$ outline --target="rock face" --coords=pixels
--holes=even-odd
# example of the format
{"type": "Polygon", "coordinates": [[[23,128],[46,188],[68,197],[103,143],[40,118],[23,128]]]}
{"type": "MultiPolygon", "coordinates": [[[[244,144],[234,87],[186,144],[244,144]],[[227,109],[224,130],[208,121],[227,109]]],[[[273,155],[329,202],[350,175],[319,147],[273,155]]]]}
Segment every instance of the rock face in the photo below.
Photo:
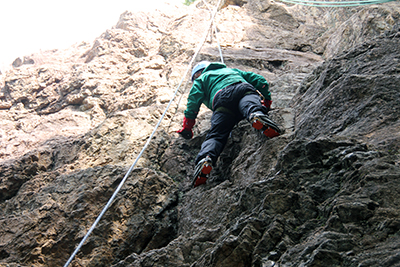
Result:
{"type": "MultiPolygon", "coordinates": [[[[225,63],[229,66],[259,73],[270,82],[273,101],[272,117],[286,127],[286,134],[270,140],[258,135],[245,120],[237,125],[207,184],[194,189],[190,187],[194,159],[207,132],[211,112],[203,109],[198,118],[194,138],[189,141],[179,138],[175,132],[181,124],[188,85],[182,82],[192,56],[209,27],[210,12],[204,2],[188,7],[172,7],[151,13],[124,13],[114,28],[108,30],[91,44],[83,43],[62,51],[56,50],[27,56],[1,77],[0,112],[0,266],[63,266],[92,225],[140,152],[176,90],[179,92],[152,140],[114,201],[72,262],[71,266],[255,266],[400,266],[400,115],[399,70],[400,27],[398,22],[400,6],[397,2],[351,9],[318,9],[255,0],[251,1],[226,1],[215,19],[225,63]]],[[[220,60],[215,37],[208,38],[196,60],[220,60]]]]}
{"type": "Polygon", "coordinates": [[[356,137],[389,153],[398,151],[400,143],[400,123],[398,119],[400,115],[400,106],[398,102],[400,95],[398,88],[399,80],[399,37],[398,32],[394,32],[365,43],[328,61],[317,69],[314,73],[305,79],[298,93],[296,124],[297,138],[315,138],[321,135],[335,134],[341,136],[356,137]]]}

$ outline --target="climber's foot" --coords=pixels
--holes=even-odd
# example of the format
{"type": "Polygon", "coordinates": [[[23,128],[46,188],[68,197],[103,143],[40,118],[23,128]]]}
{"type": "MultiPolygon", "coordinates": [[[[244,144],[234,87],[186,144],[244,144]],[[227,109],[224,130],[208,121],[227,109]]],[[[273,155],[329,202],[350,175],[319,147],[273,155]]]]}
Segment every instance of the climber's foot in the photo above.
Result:
{"type": "Polygon", "coordinates": [[[267,115],[262,113],[263,112],[255,112],[250,115],[249,120],[252,125],[252,127],[258,130],[261,130],[266,137],[272,138],[278,136],[283,133],[283,129],[282,131],[277,124],[270,119],[267,115]]]}
{"type": "Polygon", "coordinates": [[[210,157],[208,156],[206,156],[206,157],[199,161],[200,162],[196,165],[193,180],[192,185],[195,187],[206,183],[207,179],[207,175],[211,172],[212,168],[212,161],[210,157]]]}

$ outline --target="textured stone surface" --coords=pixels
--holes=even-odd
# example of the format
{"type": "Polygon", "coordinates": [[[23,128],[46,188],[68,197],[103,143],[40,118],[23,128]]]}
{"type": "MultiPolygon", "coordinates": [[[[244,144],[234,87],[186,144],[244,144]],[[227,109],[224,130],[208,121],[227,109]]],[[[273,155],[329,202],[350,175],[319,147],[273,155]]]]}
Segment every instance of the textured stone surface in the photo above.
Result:
{"type": "MultiPolygon", "coordinates": [[[[20,189],[21,193],[2,203],[1,218],[2,235],[1,239],[3,260],[6,257],[8,262],[26,262],[46,266],[64,265],[67,256],[64,251],[72,251],[77,243],[81,240],[121,180],[126,170],[112,165],[104,167],[91,168],[67,174],[62,174],[56,171],[36,175],[24,183],[20,189]]],[[[127,182],[108,213],[82,248],[84,254],[92,255],[91,258],[82,260],[81,264],[95,266],[99,264],[108,265],[115,261],[115,257],[125,257],[133,252],[139,253],[143,251],[157,248],[165,245],[175,237],[177,230],[175,224],[177,217],[176,210],[172,209],[165,210],[177,201],[177,190],[170,178],[148,169],[141,169],[133,172],[131,179],[127,182]]]]}
{"type": "MultiPolygon", "coordinates": [[[[245,120],[236,126],[206,186],[190,188],[194,159],[209,128],[210,111],[202,109],[194,129],[195,137],[189,141],[179,138],[175,131],[180,128],[186,99],[185,82],[154,137],[112,205],[75,258],[70,266],[255,266],[395,266],[399,263],[400,197],[399,109],[399,29],[396,25],[400,7],[397,2],[361,8],[321,9],[287,5],[269,1],[254,0],[250,1],[226,1],[215,20],[226,65],[262,74],[270,82],[273,101],[272,117],[286,127],[286,134],[270,140],[258,135],[245,120]]],[[[53,50],[27,56],[15,63],[15,68],[0,75],[0,266],[62,266],[91,226],[138,155],[180,82],[199,42],[208,28],[209,11],[203,2],[190,6],[148,13],[125,12],[112,30],[108,30],[91,43],[82,43],[65,50],[53,50]]],[[[197,59],[219,60],[215,37],[207,39],[197,59]]]]}
{"type": "Polygon", "coordinates": [[[334,134],[344,136],[351,136],[360,138],[395,154],[399,154],[400,134],[400,120],[400,108],[399,103],[400,93],[398,89],[400,64],[399,52],[400,42],[398,29],[387,36],[378,38],[365,43],[350,51],[334,58],[323,65],[304,81],[297,97],[299,105],[296,121],[296,133],[298,137],[309,137],[314,138],[320,135],[334,134]]]}

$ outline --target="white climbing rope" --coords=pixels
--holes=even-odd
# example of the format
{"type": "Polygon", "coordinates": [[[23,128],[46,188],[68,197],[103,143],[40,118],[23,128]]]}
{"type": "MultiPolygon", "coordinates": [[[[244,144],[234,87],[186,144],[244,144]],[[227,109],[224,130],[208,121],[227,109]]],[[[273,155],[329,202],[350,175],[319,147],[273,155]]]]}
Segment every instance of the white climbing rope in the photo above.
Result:
{"type": "Polygon", "coordinates": [[[395,0],[359,0],[353,1],[331,0],[326,0],[322,1],[312,0],[280,0],[281,2],[293,4],[298,4],[306,6],[321,7],[351,7],[368,5],[377,4],[388,3],[386,2],[397,1],[395,0]]]}
{"type": "Polygon", "coordinates": [[[219,0],[216,6],[212,16],[210,25],[206,32],[204,37],[202,43],[200,43],[188,66],[185,73],[180,82],[165,110],[141,151],[134,162],[131,166],[107,203],[86,234],[76,248],[68,260],[63,267],[68,267],[85,242],[97,225],[114,200],[120,190],[131,173],[152,139],[171,105],[177,94],[183,82],[201,49],[206,41],[209,31],[213,24],[214,19],[219,7],[221,0],[219,0]]]}
{"type": "Polygon", "coordinates": [[[221,63],[225,64],[224,63],[224,61],[221,48],[220,43],[218,37],[217,27],[216,27],[214,23],[214,30],[216,38],[219,51],[220,55],[221,63]]]}
{"type": "MultiPolygon", "coordinates": [[[[225,64],[224,63],[224,61],[220,44],[218,36],[218,33],[215,21],[215,17],[212,17],[212,24],[214,32],[216,38],[217,44],[219,50],[221,63],[225,64]]],[[[202,0],[202,1],[209,10],[210,11],[212,11],[212,9],[208,3],[204,0],[202,0]]],[[[217,7],[218,9],[218,6],[217,7]]]]}

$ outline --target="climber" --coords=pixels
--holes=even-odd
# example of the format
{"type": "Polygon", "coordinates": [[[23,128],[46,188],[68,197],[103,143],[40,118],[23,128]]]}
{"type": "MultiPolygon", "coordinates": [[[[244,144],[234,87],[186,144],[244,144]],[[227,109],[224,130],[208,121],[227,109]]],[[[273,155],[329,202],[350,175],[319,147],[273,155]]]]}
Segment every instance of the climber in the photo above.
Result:
{"type": "Polygon", "coordinates": [[[194,187],[206,183],[207,178],[227,142],[230,133],[235,125],[241,120],[245,118],[251,123],[254,128],[263,132],[265,136],[272,138],[280,135],[283,131],[267,115],[270,109],[272,101],[268,83],[262,76],[252,72],[247,72],[236,69],[228,68],[222,63],[211,63],[207,61],[203,61],[194,66],[191,76],[193,84],[188,97],[187,104],[187,108],[184,113],[183,128],[177,132],[185,139],[190,139],[194,136],[192,129],[195,124],[195,120],[201,105],[203,103],[213,111],[211,119],[211,128],[207,135],[195,160],[196,167],[194,172],[193,183],[194,187]]]}

